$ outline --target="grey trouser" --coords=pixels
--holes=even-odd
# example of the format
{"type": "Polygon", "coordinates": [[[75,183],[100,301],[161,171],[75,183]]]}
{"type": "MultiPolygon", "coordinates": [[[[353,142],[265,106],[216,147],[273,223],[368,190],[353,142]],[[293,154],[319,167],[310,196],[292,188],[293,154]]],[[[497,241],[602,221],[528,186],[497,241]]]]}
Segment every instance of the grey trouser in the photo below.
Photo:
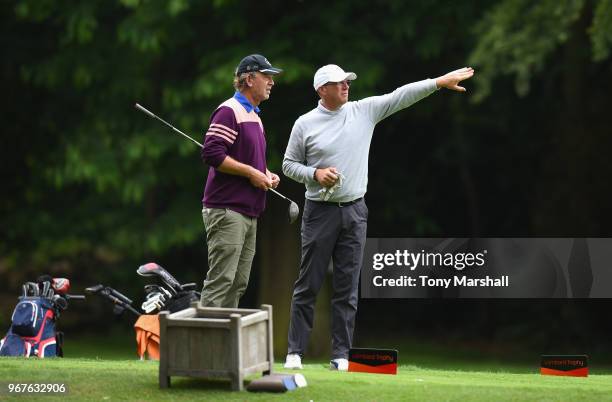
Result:
{"type": "Polygon", "coordinates": [[[325,278],[330,260],[333,260],[333,294],[331,302],[332,314],[332,358],[348,358],[348,352],[352,344],[353,335],[358,299],[358,284],[366,238],[368,210],[365,201],[362,199],[353,204],[344,207],[306,200],[304,208],[301,231],[302,249],[300,272],[294,287],[291,308],[288,341],[288,353],[304,354],[312,330],[316,297],[325,278]]]}
{"type": "Polygon", "coordinates": [[[208,249],[208,272],[203,284],[201,299],[202,305],[210,307],[217,307],[236,308],[240,298],[244,293],[248,284],[252,261],[255,254],[257,219],[243,215],[229,209],[203,208],[202,213],[206,234],[208,249]]]}

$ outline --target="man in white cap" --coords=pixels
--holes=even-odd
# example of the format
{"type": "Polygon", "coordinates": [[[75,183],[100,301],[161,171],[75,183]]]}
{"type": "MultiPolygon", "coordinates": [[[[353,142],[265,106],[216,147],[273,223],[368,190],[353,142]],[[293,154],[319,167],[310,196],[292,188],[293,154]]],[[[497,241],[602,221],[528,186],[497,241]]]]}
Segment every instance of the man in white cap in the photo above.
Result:
{"type": "Polygon", "coordinates": [[[368,210],[364,200],[367,186],[369,149],[375,125],[386,117],[413,104],[441,88],[462,92],[466,90],[458,83],[473,76],[474,69],[466,67],[434,79],[429,79],[405,85],[388,94],[366,98],[358,101],[348,102],[350,83],[357,78],[356,74],[331,64],[322,67],[315,73],[313,85],[321,100],[316,108],[298,118],[293,127],[283,162],[283,173],[294,180],[305,184],[306,190],[301,232],[302,252],[300,271],[293,291],[288,339],[288,353],[284,367],[288,369],[302,369],[301,359],[305,351],[313,324],[316,297],[324,280],[330,261],[333,261],[332,329],[332,358],[329,368],[344,371],[348,369],[348,353],[351,349],[358,298],[358,281],[366,238],[368,210]]]}

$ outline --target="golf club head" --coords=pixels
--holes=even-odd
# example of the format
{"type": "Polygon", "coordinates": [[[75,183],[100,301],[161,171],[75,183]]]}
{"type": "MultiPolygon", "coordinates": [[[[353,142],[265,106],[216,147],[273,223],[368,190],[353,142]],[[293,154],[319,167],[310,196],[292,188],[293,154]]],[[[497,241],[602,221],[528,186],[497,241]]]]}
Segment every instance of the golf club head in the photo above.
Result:
{"type": "Polygon", "coordinates": [[[54,291],[58,294],[67,294],[70,289],[70,283],[69,279],[65,278],[52,278],[52,287],[54,291]]]}
{"type": "Polygon", "coordinates": [[[158,276],[170,289],[174,294],[178,293],[181,289],[181,285],[171,274],[158,264],[152,262],[140,266],[137,270],[137,273],[142,276],[158,276]]]}
{"type": "Polygon", "coordinates": [[[299,208],[297,204],[291,200],[288,211],[289,223],[294,223],[297,219],[299,215],[299,208]]]}

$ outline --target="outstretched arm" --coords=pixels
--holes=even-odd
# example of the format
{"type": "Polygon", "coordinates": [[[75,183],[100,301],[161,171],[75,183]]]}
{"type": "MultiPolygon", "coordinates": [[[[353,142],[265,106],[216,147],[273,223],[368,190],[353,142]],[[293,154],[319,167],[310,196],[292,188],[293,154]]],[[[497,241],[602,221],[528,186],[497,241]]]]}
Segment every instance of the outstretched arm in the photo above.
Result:
{"type": "Polygon", "coordinates": [[[435,79],[437,88],[445,88],[461,92],[465,92],[467,90],[465,88],[458,85],[461,81],[471,78],[474,74],[474,69],[470,67],[466,67],[450,72],[435,79]]]}
{"type": "Polygon", "coordinates": [[[369,97],[356,102],[359,108],[370,117],[371,121],[375,124],[394,113],[407,107],[430,95],[438,89],[444,87],[452,90],[464,92],[465,88],[458,86],[458,83],[474,75],[474,70],[470,67],[466,67],[451,72],[435,79],[428,79],[408,84],[398,88],[394,91],[385,95],[369,97]]]}

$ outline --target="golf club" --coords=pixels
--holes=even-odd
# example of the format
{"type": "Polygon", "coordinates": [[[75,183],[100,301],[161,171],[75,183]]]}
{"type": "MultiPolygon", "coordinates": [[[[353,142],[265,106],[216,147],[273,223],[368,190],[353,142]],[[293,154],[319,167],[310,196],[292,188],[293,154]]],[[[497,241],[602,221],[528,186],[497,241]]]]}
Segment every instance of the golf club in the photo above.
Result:
{"type": "MultiPolygon", "coordinates": [[[[179,130],[172,125],[148,110],[144,107],[137,103],[136,102],[135,107],[149,116],[158,120],[168,126],[177,133],[181,135],[196,144],[202,148],[205,146],[188,135],[179,130]]],[[[288,211],[289,218],[289,222],[292,223],[296,220],[299,214],[299,208],[297,204],[293,201],[287,197],[283,195],[274,189],[270,188],[268,190],[290,203],[288,211]]]]}

